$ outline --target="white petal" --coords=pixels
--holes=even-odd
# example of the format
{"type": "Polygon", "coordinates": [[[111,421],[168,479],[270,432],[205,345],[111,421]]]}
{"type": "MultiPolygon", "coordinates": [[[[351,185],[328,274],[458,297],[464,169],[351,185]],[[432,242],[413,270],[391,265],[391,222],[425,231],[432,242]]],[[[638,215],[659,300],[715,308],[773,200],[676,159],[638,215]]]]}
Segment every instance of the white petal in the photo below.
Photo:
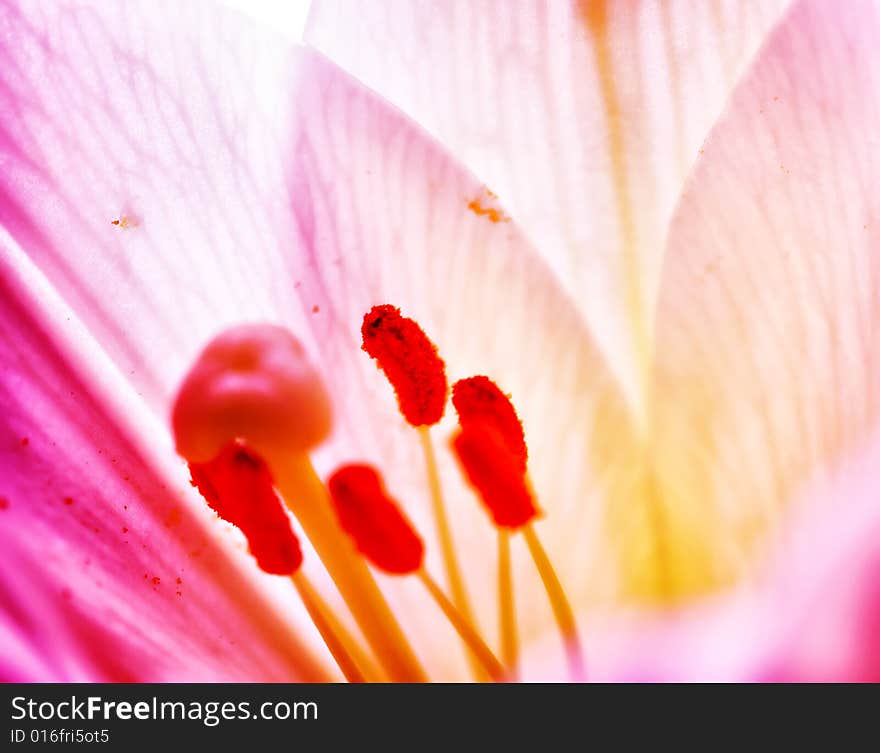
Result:
{"type": "Polygon", "coordinates": [[[401,0],[394,2],[315,0],[305,38],[368,85],[391,100],[439,138],[501,197],[501,201],[550,263],[588,321],[598,341],[639,406],[647,377],[655,293],[667,226],[679,194],[705,136],[721,112],[730,91],[787,2],[704,2],[700,0],[645,2],[502,0],[401,0]]]}
{"type": "Polygon", "coordinates": [[[691,568],[695,581],[723,581],[746,569],[755,545],[783,511],[798,485],[863,441],[880,408],[880,223],[880,76],[875,62],[880,10],[875,2],[830,3],[801,1],[767,45],[706,144],[704,157],[687,189],[671,229],[658,316],[654,454],[670,537],[696,552],[691,568]]]}

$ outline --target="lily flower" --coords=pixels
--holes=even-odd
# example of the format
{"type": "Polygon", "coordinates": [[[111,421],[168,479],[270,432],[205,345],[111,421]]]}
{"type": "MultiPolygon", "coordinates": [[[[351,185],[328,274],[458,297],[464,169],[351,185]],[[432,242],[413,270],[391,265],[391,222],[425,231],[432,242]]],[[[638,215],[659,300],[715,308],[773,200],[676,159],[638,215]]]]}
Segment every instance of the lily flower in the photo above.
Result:
{"type": "Polygon", "coordinates": [[[804,659],[816,596],[797,551],[826,551],[834,574],[869,572],[874,541],[848,535],[876,516],[876,464],[847,476],[879,427],[880,263],[877,246],[880,87],[873,61],[880,15],[877,2],[707,3],[422,3],[315,3],[303,49],[206,2],[0,2],[0,459],[0,677],[19,680],[294,680],[500,677],[495,644],[512,679],[565,679],[576,634],[585,648],[587,678],[850,678],[877,646],[867,629],[876,599],[861,585],[843,594],[825,646],[855,633],[846,658],[815,665],[804,659]],[[450,383],[485,375],[509,401],[528,445],[527,459],[485,415],[473,428],[446,408],[425,421],[407,413],[391,368],[380,373],[362,349],[364,316],[378,305],[402,312],[434,346],[450,383]],[[530,514],[500,534],[478,500],[488,468],[494,468],[530,514]],[[334,519],[329,480],[344,468],[370,469],[370,505],[349,494],[359,526],[334,519]],[[287,553],[253,546],[265,523],[229,504],[228,489],[247,495],[254,483],[287,553]],[[357,558],[387,544],[388,521],[417,556],[400,577],[369,569],[387,557],[357,558]],[[203,444],[187,445],[171,415],[192,375],[214,375],[187,405],[211,409],[182,424],[203,444]],[[831,523],[800,526],[797,511],[827,509],[835,501],[831,523]],[[794,595],[782,616],[768,595],[778,577],[794,595]],[[744,649],[732,629],[745,625],[763,637],[744,649]],[[299,445],[295,416],[320,417],[299,445]],[[729,648],[718,666],[700,646],[729,648]],[[680,656],[677,672],[658,656],[680,656]]]}

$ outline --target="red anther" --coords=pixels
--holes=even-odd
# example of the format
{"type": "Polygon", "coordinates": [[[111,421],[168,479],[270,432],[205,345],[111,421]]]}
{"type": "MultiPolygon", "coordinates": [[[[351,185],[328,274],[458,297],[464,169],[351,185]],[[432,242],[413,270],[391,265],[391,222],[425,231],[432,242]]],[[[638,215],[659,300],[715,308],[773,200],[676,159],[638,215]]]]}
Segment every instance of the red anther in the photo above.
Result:
{"type": "Polygon", "coordinates": [[[240,442],[229,442],[217,457],[207,462],[189,464],[193,486],[197,487],[212,509],[223,519],[237,526],[247,537],[250,551],[260,568],[271,574],[288,575],[298,570],[303,558],[298,540],[291,528],[290,521],[274,489],[272,475],[263,459],[240,442]]]}
{"type": "Polygon", "coordinates": [[[510,451],[516,458],[524,474],[526,470],[528,453],[522,424],[509,397],[488,377],[480,375],[460,380],[453,385],[452,394],[452,402],[458,414],[460,426],[465,429],[479,422],[485,422],[497,431],[510,451]]]}
{"type": "Polygon", "coordinates": [[[342,529],[352,537],[358,550],[375,566],[389,573],[404,574],[413,572],[421,568],[424,554],[423,542],[399,508],[395,500],[389,496],[377,471],[368,465],[351,464],[339,468],[329,479],[327,486],[342,529]]]}
{"type": "Polygon", "coordinates": [[[400,410],[406,420],[413,426],[432,425],[440,421],[444,412],[448,390],[444,363],[438,354],[437,348],[414,320],[402,316],[399,309],[387,304],[373,307],[364,317],[362,326],[363,350],[376,360],[378,368],[383,371],[395,390],[400,410]]]}
{"type": "Polygon", "coordinates": [[[500,527],[516,529],[531,521],[538,513],[533,497],[520,466],[520,459],[509,450],[503,436],[487,423],[475,422],[457,432],[452,441],[453,448],[466,477],[479,494],[495,523],[500,527]]]}

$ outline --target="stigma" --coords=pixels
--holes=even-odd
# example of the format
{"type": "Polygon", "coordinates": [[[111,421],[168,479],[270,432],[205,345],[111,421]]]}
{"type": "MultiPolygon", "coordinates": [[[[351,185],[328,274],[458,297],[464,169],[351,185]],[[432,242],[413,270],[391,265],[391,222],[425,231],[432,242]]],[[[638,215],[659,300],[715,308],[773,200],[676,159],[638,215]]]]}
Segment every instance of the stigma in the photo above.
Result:
{"type": "Polygon", "coordinates": [[[283,327],[266,324],[247,324],[226,330],[208,343],[186,376],[177,394],[172,413],[172,426],[178,453],[190,462],[205,462],[214,459],[230,441],[245,439],[252,450],[264,456],[304,453],[322,442],[329,433],[331,425],[330,402],[322,381],[310,363],[300,342],[283,327]]]}

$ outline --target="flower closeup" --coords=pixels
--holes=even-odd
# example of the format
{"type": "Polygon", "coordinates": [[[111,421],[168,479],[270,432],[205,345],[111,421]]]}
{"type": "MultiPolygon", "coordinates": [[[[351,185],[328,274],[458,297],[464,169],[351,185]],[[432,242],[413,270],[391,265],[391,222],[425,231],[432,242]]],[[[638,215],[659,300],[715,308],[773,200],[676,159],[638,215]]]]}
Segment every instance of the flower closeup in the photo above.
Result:
{"type": "Polygon", "coordinates": [[[5,681],[155,681],[880,680],[880,149],[880,4],[875,0],[671,0],[521,0],[313,0],[301,45],[212,1],[0,0],[0,674],[5,681]]]}

